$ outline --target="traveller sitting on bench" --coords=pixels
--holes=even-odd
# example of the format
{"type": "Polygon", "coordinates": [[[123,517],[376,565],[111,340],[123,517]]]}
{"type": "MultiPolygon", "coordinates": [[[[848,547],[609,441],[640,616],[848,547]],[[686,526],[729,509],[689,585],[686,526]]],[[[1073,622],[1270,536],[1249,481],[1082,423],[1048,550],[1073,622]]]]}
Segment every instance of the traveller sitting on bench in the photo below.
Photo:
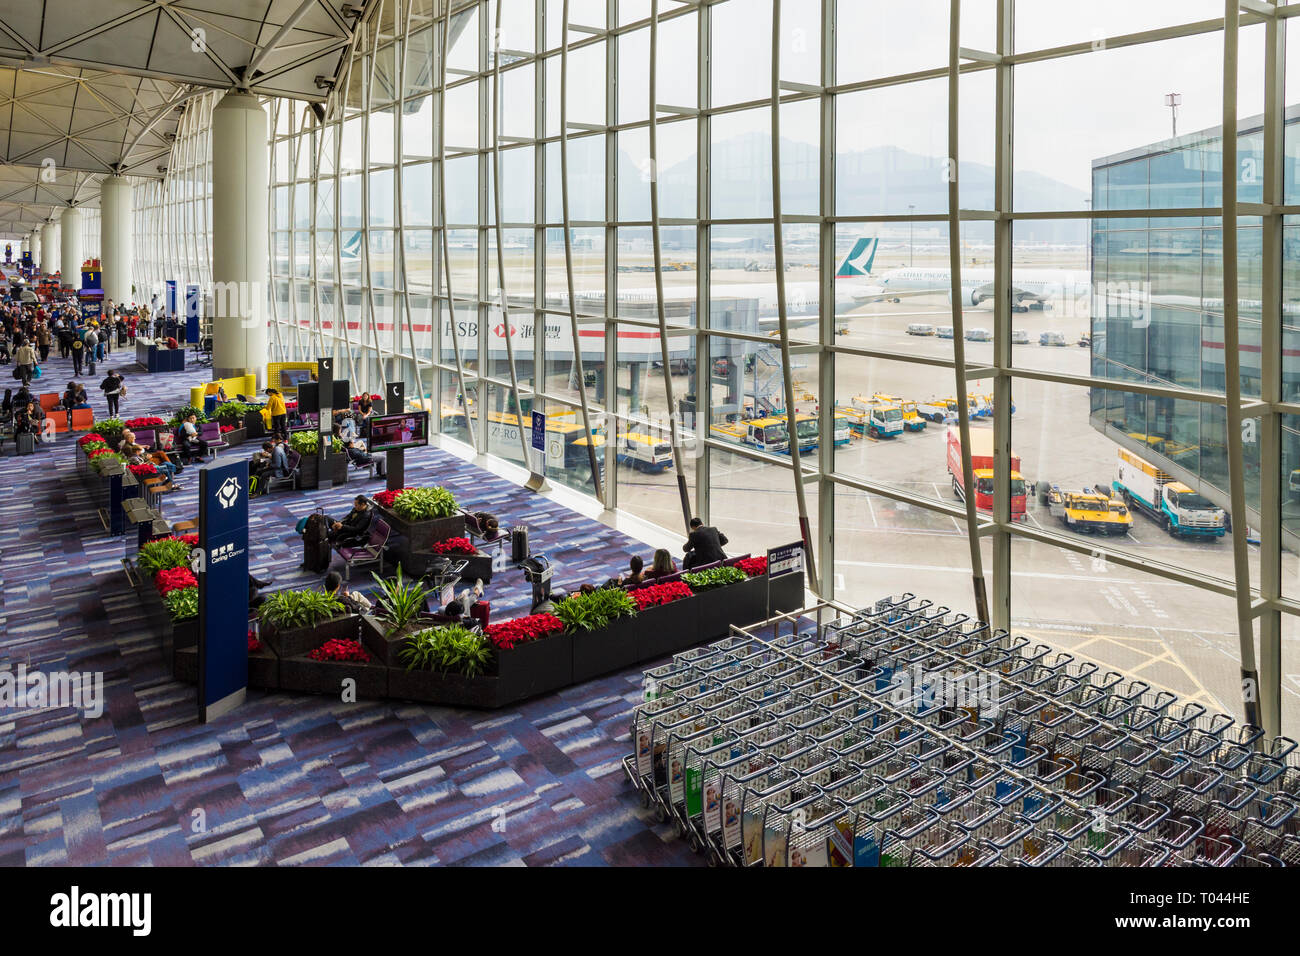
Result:
{"type": "Polygon", "coordinates": [[[354,499],[353,509],[340,521],[330,521],[330,529],[327,533],[328,539],[335,548],[346,547],[357,547],[365,543],[368,537],[372,514],[367,499],[361,494],[354,499]]]}
{"type": "Polygon", "coordinates": [[[699,517],[693,517],[690,521],[690,532],[688,540],[684,546],[685,557],[683,563],[684,570],[725,560],[725,554],[722,549],[728,542],[727,538],[715,528],[704,525],[699,517]]]}

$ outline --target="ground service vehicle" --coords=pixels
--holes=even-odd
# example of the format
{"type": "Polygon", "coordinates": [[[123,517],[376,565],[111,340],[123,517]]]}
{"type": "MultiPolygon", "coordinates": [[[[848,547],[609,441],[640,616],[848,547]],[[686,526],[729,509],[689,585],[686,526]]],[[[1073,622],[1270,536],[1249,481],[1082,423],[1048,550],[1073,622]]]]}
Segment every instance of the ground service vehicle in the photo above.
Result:
{"type": "Polygon", "coordinates": [[[976,327],[966,330],[964,338],[968,341],[979,342],[989,342],[993,340],[992,332],[986,328],[980,327],[976,327]]]}
{"type": "Polygon", "coordinates": [[[874,401],[882,403],[896,405],[902,412],[903,416],[904,428],[910,431],[921,431],[926,428],[927,420],[919,414],[916,402],[881,393],[877,393],[871,397],[874,401]]]}
{"type": "Polygon", "coordinates": [[[935,335],[935,326],[923,323],[912,323],[907,326],[906,334],[918,336],[931,336],[935,335]]]}
{"type": "Polygon", "coordinates": [[[1184,484],[1174,481],[1170,475],[1128,450],[1122,448],[1117,451],[1119,476],[1113,483],[1112,488],[1120,494],[1126,504],[1147,514],[1172,536],[1205,537],[1222,537],[1226,530],[1225,512],[1184,484]]]}
{"type": "Polygon", "coordinates": [[[1050,513],[1066,527],[1077,532],[1116,535],[1126,534],[1132,527],[1132,517],[1128,508],[1120,501],[1111,499],[1108,495],[1084,491],[1062,491],[1058,485],[1052,485],[1047,496],[1050,513]]]}
{"type": "MultiPolygon", "coordinates": [[[[562,414],[554,418],[548,413],[545,439],[547,464],[551,467],[562,467],[566,470],[590,469],[591,457],[587,447],[594,444],[598,465],[603,473],[603,461],[600,451],[606,440],[598,431],[589,439],[582,425],[566,419],[570,416],[562,414]]],[[[504,457],[516,458],[519,452],[520,416],[504,412],[489,412],[487,418],[489,451],[504,457]]],[[[525,442],[532,448],[531,416],[526,416],[522,427],[525,442]]]]}
{"type": "MultiPolygon", "coordinates": [[[[991,513],[993,509],[994,486],[993,435],[987,431],[971,431],[971,458],[975,489],[975,502],[978,510],[991,513]]],[[[960,435],[958,427],[949,427],[947,434],[947,464],[954,494],[960,500],[965,500],[965,491],[963,478],[960,435]]],[[[1026,483],[1019,471],[1020,458],[1012,450],[1011,457],[1011,520],[1024,520],[1026,509],[1026,483]]]]}
{"type": "Polygon", "coordinates": [[[919,416],[926,420],[937,423],[956,423],[958,419],[955,402],[949,407],[947,400],[933,399],[927,402],[920,402],[916,405],[919,416]]]}
{"type": "Polygon", "coordinates": [[[953,326],[941,326],[936,329],[936,336],[940,339],[952,339],[954,335],[953,326]]]}
{"type": "Polygon", "coordinates": [[[617,435],[616,453],[619,463],[647,473],[657,474],[673,466],[672,448],[667,440],[643,433],[630,432],[617,435]]]}
{"type": "Polygon", "coordinates": [[[1060,331],[1045,331],[1040,334],[1039,341],[1039,346],[1066,346],[1067,344],[1065,337],[1060,331]]]}
{"type": "Polygon", "coordinates": [[[761,418],[713,424],[709,427],[713,437],[730,443],[749,446],[761,451],[772,453],[783,453],[789,450],[789,438],[786,420],[782,418],[766,417],[761,418]]]}
{"type": "Polygon", "coordinates": [[[850,421],[856,421],[856,426],[860,432],[872,438],[890,438],[902,435],[904,428],[903,412],[899,406],[863,396],[857,396],[852,399],[851,408],[837,408],[838,411],[848,416],[850,421]],[[855,409],[860,415],[852,415],[855,409]]]}

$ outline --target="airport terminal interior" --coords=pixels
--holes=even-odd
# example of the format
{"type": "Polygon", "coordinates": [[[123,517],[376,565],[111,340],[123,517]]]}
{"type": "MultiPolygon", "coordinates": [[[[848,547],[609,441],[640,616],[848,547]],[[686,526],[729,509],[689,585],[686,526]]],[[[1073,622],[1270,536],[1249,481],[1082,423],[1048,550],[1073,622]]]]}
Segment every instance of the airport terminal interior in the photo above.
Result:
{"type": "Polygon", "coordinates": [[[1300,3],[1010,0],[32,0],[0,9],[0,865],[1040,866],[1300,865],[1300,32],[1300,3]]]}

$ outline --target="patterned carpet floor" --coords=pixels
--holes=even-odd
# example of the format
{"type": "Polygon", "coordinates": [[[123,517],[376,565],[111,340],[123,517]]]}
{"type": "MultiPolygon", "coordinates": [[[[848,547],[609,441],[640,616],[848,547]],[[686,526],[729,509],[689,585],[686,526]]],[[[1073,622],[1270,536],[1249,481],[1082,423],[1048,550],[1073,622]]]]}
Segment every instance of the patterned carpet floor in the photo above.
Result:
{"type": "MultiPolygon", "coordinates": [[[[0,865],[381,864],[546,865],[695,865],[702,861],[642,806],[619,766],[629,747],[625,722],[640,696],[640,668],[543,696],[508,711],[478,712],[386,701],[346,704],[332,698],[251,691],[244,707],[204,727],[195,721],[195,689],[173,680],[162,662],[158,640],[122,570],[123,540],[107,536],[74,469],[74,436],[62,435],[34,456],[17,458],[6,442],[0,468],[0,671],[25,664],[29,670],[103,673],[104,714],[93,719],[72,708],[0,707],[0,865]]],[[[464,505],[498,514],[503,526],[528,525],[532,547],[558,562],[557,584],[599,583],[624,566],[631,552],[650,558],[650,547],[435,448],[407,455],[407,484],[444,484],[464,505]]],[[[318,506],[340,516],[356,493],[382,487],[359,473],[345,485],[321,492],[281,490],[250,502],[252,567],[281,586],[305,586],[320,580],[299,570],[301,545],[293,524],[318,506]]],[[[164,415],[188,401],[188,388],[208,378],[205,369],[147,376],[121,351],[86,382],[99,418],[105,413],[97,384],[107,366],[125,371],[129,388],[121,416],[164,415]]],[[[488,587],[495,621],[525,613],[529,588],[512,570],[488,587]]],[[[197,510],[197,469],[187,469],[166,507],[168,518],[190,517],[197,510]]],[[[60,391],[71,376],[70,363],[52,356],[33,391],[60,391]]],[[[223,453],[250,456],[257,442],[223,453]]]]}

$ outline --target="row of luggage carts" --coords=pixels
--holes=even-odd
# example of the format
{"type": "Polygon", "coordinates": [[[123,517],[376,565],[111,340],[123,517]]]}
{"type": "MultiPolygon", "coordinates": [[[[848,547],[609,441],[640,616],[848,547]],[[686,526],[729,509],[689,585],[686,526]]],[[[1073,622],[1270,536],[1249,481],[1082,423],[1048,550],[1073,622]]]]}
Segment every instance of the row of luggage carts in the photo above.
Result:
{"type": "Polygon", "coordinates": [[[906,593],[823,624],[798,611],[687,652],[644,674],[644,698],[631,717],[632,752],[623,765],[641,798],[716,866],[1300,866],[1300,764],[1294,740],[1263,737],[1262,731],[1071,655],[988,626],[906,593]]]}

